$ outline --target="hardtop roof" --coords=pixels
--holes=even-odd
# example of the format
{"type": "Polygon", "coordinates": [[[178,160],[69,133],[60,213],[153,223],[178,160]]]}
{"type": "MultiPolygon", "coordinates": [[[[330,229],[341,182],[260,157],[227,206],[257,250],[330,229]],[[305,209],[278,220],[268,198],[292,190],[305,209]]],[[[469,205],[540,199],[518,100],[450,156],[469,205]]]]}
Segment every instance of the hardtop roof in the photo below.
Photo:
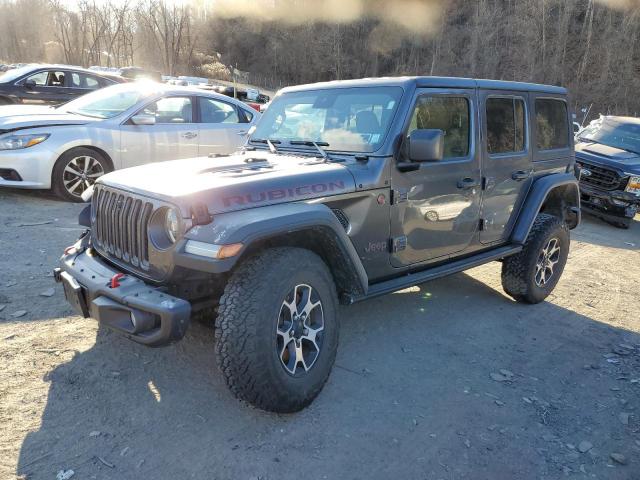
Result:
{"type": "Polygon", "coordinates": [[[388,86],[424,88],[457,88],[520,91],[566,95],[568,91],[563,87],[540,84],[510,81],[481,79],[476,79],[457,77],[417,76],[413,77],[387,77],[329,81],[282,88],[283,93],[299,91],[335,88],[342,88],[388,86]]]}

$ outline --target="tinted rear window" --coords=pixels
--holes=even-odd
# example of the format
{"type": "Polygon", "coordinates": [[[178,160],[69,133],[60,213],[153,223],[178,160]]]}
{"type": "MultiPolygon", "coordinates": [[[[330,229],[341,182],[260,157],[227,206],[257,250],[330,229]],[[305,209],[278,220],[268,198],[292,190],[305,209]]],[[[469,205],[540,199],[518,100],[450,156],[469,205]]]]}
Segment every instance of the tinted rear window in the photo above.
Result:
{"type": "Polygon", "coordinates": [[[525,148],[525,125],[524,104],[523,100],[514,98],[488,98],[486,104],[487,132],[487,149],[490,154],[496,154],[522,152],[525,148]]]}
{"type": "Polygon", "coordinates": [[[550,99],[537,99],[535,102],[537,134],[537,144],[538,150],[547,150],[565,148],[569,146],[569,130],[567,114],[567,107],[565,101],[550,99]]]}

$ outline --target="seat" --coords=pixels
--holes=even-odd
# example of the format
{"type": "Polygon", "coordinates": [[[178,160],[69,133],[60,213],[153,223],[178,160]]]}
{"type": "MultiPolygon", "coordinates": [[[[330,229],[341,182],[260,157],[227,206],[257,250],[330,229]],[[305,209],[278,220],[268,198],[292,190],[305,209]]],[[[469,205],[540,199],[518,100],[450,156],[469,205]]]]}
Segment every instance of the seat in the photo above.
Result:
{"type": "Polygon", "coordinates": [[[192,112],[193,110],[191,102],[188,102],[182,107],[181,112],[181,118],[184,123],[192,123],[192,112]]]}
{"type": "Polygon", "coordinates": [[[356,116],[356,131],[361,134],[376,134],[380,133],[381,129],[380,125],[376,116],[373,112],[369,111],[359,111],[356,116]]]}

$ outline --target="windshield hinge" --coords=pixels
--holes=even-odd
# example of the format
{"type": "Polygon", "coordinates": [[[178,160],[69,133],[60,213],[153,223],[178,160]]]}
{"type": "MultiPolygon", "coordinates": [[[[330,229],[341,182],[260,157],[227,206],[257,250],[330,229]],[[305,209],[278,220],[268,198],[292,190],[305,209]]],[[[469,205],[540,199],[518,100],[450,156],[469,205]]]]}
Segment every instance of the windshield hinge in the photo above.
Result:
{"type": "Polygon", "coordinates": [[[408,200],[408,191],[406,190],[392,190],[391,193],[391,204],[394,205],[401,203],[407,202],[408,200]]]}
{"type": "Polygon", "coordinates": [[[390,239],[390,248],[392,253],[396,253],[405,250],[407,246],[407,237],[403,235],[404,236],[395,237],[390,239]]]}

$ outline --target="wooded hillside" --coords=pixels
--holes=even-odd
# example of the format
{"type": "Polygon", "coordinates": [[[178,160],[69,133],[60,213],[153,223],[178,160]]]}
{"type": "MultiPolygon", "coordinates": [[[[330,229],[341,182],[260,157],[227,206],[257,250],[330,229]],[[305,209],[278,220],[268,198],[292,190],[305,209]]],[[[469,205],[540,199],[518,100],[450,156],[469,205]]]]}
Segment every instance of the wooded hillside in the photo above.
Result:
{"type": "Polygon", "coordinates": [[[154,68],[168,74],[203,74],[207,76],[228,76],[230,66],[250,72],[250,82],[272,87],[325,80],[388,75],[447,75],[518,80],[564,85],[571,89],[575,110],[594,104],[592,112],[640,115],[640,0],[341,0],[228,0],[176,2],[158,0],[120,1],[0,0],[0,60],[18,62],[49,60],[88,65],[140,65],[154,68]]]}

